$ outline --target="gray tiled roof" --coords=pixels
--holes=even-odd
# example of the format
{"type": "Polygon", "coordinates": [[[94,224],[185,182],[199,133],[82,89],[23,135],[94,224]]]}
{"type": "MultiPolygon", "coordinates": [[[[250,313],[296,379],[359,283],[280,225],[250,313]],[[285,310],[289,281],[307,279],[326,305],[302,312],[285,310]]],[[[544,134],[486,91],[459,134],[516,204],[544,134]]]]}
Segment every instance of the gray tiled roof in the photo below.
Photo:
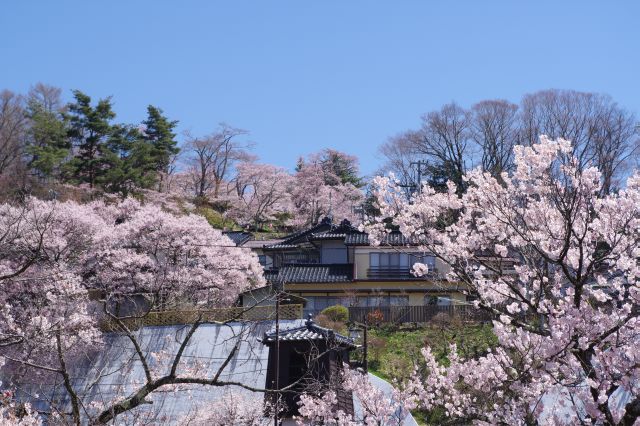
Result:
{"type": "Polygon", "coordinates": [[[331,239],[340,239],[344,238],[349,234],[344,233],[328,232],[324,233],[314,233],[310,235],[310,239],[316,240],[331,239]]]}
{"type": "Polygon", "coordinates": [[[368,236],[367,234],[351,234],[346,236],[345,240],[345,244],[348,245],[369,245],[369,241],[368,236]]]}
{"type": "Polygon", "coordinates": [[[228,232],[223,232],[223,235],[227,236],[229,238],[238,246],[242,245],[248,241],[253,238],[253,234],[248,232],[240,231],[226,231],[228,232]]]}
{"type": "Polygon", "coordinates": [[[279,269],[277,279],[287,283],[320,283],[343,282],[348,282],[352,281],[352,265],[348,264],[310,264],[306,265],[295,265],[285,266],[279,269]]]}
{"type": "Polygon", "coordinates": [[[358,232],[356,228],[352,226],[348,220],[344,220],[338,224],[334,224],[331,217],[326,217],[319,223],[312,227],[287,236],[282,243],[287,244],[296,244],[301,243],[310,239],[334,239],[343,238],[347,235],[354,232],[358,232]]]}
{"type": "MultiPolygon", "coordinates": [[[[281,340],[285,341],[302,340],[319,340],[324,339],[324,336],[316,331],[305,328],[300,329],[288,330],[281,335],[281,340]]],[[[272,341],[273,339],[267,339],[272,341]]]]}
{"type": "Polygon", "coordinates": [[[326,216],[320,223],[308,229],[303,230],[289,235],[285,237],[283,243],[288,244],[294,244],[303,240],[309,235],[314,233],[318,233],[332,229],[332,220],[326,216]]]}
{"type": "Polygon", "coordinates": [[[265,269],[263,273],[265,280],[270,281],[276,280],[278,277],[279,271],[277,270],[265,269]]]}
{"type": "Polygon", "coordinates": [[[288,249],[297,248],[298,246],[294,244],[284,244],[278,243],[280,244],[265,245],[264,248],[271,249],[288,249]]]}
{"type": "MultiPolygon", "coordinates": [[[[310,316],[305,322],[303,326],[293,328],[283,329],[278,333],[280,341],[292,341],[315,340],[322,340],[331,339],[340,344],[352,347],[356,347],[354,340],[350,338],[337,333],[333,330],[327,328],[321,327],[314,323],[310,316]]],[[[269,333],[265,333],[262,342],[265,344],[269,344],[275,342],[276,333],[274,331],[269,333]]]]}
{"type": "Polygon", "coordinates": [[[254,240],[250,240],[243,244],[244,247],[255,249],[260,249],[266,247],[264,246],[269,246],[276,245],[282,242],[284,240],[280,239],[274,239],[258,240],[252,239],[254,240]]]}

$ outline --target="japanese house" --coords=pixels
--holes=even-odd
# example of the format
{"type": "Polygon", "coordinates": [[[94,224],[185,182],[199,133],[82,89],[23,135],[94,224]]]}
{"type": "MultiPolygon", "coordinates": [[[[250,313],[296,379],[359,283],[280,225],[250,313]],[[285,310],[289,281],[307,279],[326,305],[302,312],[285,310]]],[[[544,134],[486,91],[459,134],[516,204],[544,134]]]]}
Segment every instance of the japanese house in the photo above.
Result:
{"type": "MultiPolygon", "coordinates": [[[[462,303],[466,300],[462,285],[444,280],[444,275],[447,271],[446,265],[429,253],[420,252],[414,244],[398,232],[391,232],[379,246],[372,245],[367,234],[360,231],[346,220],[336,224],[327,216],[317,226],[289,235],[281,240],[264,242],[248,239],[240,245],[251,248],[257,253],[264,268],[266,278],[272,284],[282,285],[287,292],[306,299],[305,313],[316,313],[329,306],[336,305],[369,307],[443,305],[462,303]],[[429,273],[425,276],[417,277],[412,274],[413,265],[419,262],[428,265],[429,273]]],[[[260,291],[254,291],[249,295],[244,295],[243,304],[255,303],[260,297],[260,291]]]]}

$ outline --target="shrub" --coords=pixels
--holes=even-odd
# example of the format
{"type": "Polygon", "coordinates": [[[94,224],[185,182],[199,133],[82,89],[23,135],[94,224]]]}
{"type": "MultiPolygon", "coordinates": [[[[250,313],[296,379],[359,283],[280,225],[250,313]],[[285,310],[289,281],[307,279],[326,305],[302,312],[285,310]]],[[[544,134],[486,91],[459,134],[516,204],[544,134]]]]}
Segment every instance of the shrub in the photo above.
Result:
{"type": "Polygon", "coordinates": [[[382,311],[378,309],[375,310],[367,314],[367,321],[370,326],[378,327],[384,320],[384,315],[382,311]]]}
{"type": "Polygon", "coordinates": [[[368,351],[372,360],[378,365],[380,360],[381,355],[385,350],[387,346],[387,342],[385,338],[373,336],[368,339],[368,351]]]}
{"type": "Polygon", "coordinates": [[[326,308],[321,311],[321,315],[325,315],[329,319],[332,321],[346,323],[349,319],[349,314],[348,310],[345,306],[339,305],[335,305],[326,308]]]}
{"type": "Polygon", "coordinates": [[[346,325],[344,322],[331,320],[327,315],[321,313],[314,318],[315,322],[322,327],[326,328],[331,329],[341,334],[345,334],[349,332],[346,325]]]}
{"type": "Polygon", "coordinates": [[[231,220],[225,217],[220,213],[212,208],[204,207],[199,207],[196,211],[196,213],[204,217],[209,223],[213,228],[220,229],[228,228],[232,229],[235,228],[235,223],[231,220]]]}

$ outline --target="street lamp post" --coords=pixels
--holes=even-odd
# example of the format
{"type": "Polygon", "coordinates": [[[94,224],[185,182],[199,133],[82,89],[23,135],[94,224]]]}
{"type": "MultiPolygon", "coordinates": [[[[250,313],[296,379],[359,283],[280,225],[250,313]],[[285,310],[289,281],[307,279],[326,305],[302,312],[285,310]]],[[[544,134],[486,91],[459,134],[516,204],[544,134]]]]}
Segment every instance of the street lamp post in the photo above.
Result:
{"type": "Polygon", "coordinates": [[[368,372],[368,326],[366,316],[365,317],[365,321],[362,323],[353,322],[353,327],[349,329],[349,333],[351,338],[355,340],[360,338],[362,336],[363,339],[363,358],[362,367],[365,372],[368,372]],[[362,335],[360,334],[361,329],[362,331],[362,335]]]}

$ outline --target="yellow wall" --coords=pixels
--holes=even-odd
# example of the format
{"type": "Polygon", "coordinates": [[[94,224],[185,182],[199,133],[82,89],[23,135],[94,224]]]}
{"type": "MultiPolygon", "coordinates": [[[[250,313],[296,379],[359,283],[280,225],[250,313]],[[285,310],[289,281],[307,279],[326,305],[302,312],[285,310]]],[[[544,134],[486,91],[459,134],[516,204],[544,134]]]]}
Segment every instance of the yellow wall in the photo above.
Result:
{"type": "MultiPolygon", "coordinates": [[[[353,256],[355,268],[354,275],[355,279],[367,280],[367,271],[369,268],[369,253],[376,252],[416,252],[417,248],[407,247],[376,247],[365,246],[361,247],[355,247],[353,256]]],[[[441,260],[436,258],[436,267],[440,274],[445,274],[450,268],[441,260]]]]}

